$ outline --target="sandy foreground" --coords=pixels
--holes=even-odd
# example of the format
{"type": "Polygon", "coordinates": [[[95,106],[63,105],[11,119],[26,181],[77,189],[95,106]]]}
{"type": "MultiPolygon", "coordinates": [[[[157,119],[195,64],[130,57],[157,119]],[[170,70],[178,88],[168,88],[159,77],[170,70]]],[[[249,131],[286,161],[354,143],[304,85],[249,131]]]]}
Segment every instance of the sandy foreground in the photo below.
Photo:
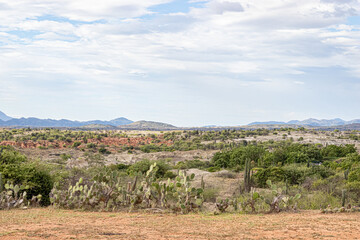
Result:
{"type": "Polygon", "coordinates": [[[0,240],[37,239],[360,239],[360,213],[322,214],[317,211],[303,211],[299,213],[289,213],[254,215],[238,214],[225,214],[217,216],[201,214],[180,215],[166,214],[124,213],[112,213],[84,212],[45,208],[39,209],[0,211],[0,240]]]}

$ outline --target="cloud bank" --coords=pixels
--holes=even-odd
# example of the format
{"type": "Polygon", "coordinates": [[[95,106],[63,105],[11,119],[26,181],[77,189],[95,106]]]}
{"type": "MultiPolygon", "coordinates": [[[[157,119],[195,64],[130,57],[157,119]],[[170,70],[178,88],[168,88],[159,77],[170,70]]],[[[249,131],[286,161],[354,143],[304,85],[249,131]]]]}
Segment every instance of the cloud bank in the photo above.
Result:
{"type": "Polygon", "coordinates": [[[122,116],[135,120],[143,119],[164,121],[178,125],[241,124],[257,120],[292,120],[288,118],[329,117],[357,118],[353,110],[360,101],[360,28],[359,24],[360,2],[356,0],[304,0],[300,2],[293,0],[186,1],[152,0],[147,1],[111,0],[98,1],[80,0],[21,0],[17,1],[3,0],[0,7],[0,109],[9,115],[66,118],[82,120],[97,118],[109,119],[122,116]]]}

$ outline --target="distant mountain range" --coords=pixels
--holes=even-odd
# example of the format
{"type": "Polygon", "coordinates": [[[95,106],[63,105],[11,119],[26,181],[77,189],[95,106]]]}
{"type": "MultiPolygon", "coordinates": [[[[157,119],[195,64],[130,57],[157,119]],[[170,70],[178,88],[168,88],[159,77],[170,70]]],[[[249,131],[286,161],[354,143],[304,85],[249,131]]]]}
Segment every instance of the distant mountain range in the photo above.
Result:
{"type": "Polygon", "coordinates": [[[360,123],[360,119],[355,119],[350,121],[346,121],[339,118],[331,119],[322,119],[320,120],[312,118],[308,118],[310,119],[302,120],[303,121],[297,120],[292,120],[288,122],[271,121],[265,122],[253,122],[249,124],[248,125],[248,126],[259,125],[299,125],[303,126],[322,127],[339,126],[353,124],[360,123]]]}
{"type": "MultiPolygon", "coordinates": [[[[96,120],[88,121],[75,121],[64,119],[59,120],[49,119],[41,119],[32,117],[28,118],[13,118],[0,111],[0,127],[60,127],[69,128],[92,129],[131,129],[154,130],[174,130],[179,128],[169,124],[159,122],[145,121],[144,120],[135,122],[123,117],[114,119],[109,121],[96,120]]],[[[287,122],[277,121],[257,122],[253,122],[245,126],[230,126],[226,127],[211,125],[200,128],[182,128],[185,129],[200,129],[204,128],[204,130],[215,129],[242,128],[250,128],[254,127],[258,128],[265,127],[277,128],[283,125],[315,127],[337,127],[344,126],[344,128],[354,128],[358,129],[360,124],[360,119],[350,120],[352,121],[346,121],[339,118],[331,119],[322,119],[320,120],[312,118],[304,120],[294,120],[287,122]]]]}
{"type": "Polygon", "coordinates": [[[30,117],[31,118],[12,118],[8,116],[4,113],[0,111],[0,127],[37,127],[42,128],[40,127],[77,128],[86,130],[89,129],[130,129],[153,130],[174,130],[178,128],[169,124],[159,122],[147,121],[143,121],[145,120],[135,122],[123,117],[114,119],[109,121],[94,120],[90,121],[75,121],[63,119],[59,120],[49,119],[42,119],[30,117]]]}
{"type": "Polygon", "coordinates": [[[0,126],[5,126],[28,127],[80,127],[90,125],[107,125],[116,127],[116,126],[129,124],[134,122],[130,120],[122,117],[118,118],[108,121],[95,120],[89,121],[75,121],[63,119],[59,120],[47,119],[42,119],[30,117],[31,118],[12,118],[0,111],[0,126]]]}

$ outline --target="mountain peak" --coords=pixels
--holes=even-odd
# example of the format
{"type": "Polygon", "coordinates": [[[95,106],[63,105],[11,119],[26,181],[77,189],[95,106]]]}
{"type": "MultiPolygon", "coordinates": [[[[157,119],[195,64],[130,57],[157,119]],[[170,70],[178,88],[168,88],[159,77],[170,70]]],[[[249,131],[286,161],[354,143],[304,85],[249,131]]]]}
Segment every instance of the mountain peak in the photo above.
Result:
{"type": "Polygon", "coordinates": [[[4,113],[0,111],[0,120],[5,121],[11,120],[12,118],[8,116],[4,113]]]}

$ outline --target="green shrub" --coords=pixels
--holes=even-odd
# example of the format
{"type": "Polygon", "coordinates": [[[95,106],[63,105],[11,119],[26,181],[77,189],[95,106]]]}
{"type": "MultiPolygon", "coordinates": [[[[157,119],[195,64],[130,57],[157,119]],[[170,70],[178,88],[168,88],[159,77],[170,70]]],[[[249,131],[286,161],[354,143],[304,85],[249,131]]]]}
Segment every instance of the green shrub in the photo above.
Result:
{"type": "Polygon", "coordinates": [[[203,169],[211,167],[213,165],[208,161],[202,161],[197,159],[195,160],[190,160],[182,161],[178,162],[174,168],[177,169],[190,169],[192,168],[203,169]]]}
{"type": "Polygon", "coordinates": [[[328,168],[322,165],[316,165],[318,166],[313,166],[310,168],[311,170],[310,174],[307,175],[314,175],[320,177],[324,179],[335,175],[335,172],[330,168],[328,168]]]}
{"type": "Polygon", "coordinates": [[[13,164],[19,164],[27,161],[27,159],[25,155],[23,155],[16,151],[11,147],[0,146],[0,165],[13,164]]]}
{"type": "Polygon", "coordinates": [[[38,169],[36,165],[31,163],[27,163],[16,164],[0,165],[0,172],[3,174],[5,183],[7,181],[17,184],[22,185],[29,186],[29,189],[27,190],[28,198],[41,194],[42,196],[41,205],[49,205],[50,203],[49,198],[49,194],[52,188],[53,184],[52,178],[51,178],[50,174],[44,171],[38,169]]]}
{"type": "Polygon", "coordinates": [[[321,208],[325,209],[329,205],[332,207],[341,207],[341,198],[337,197],[334,196],[325,192],[317,191],[315,192],[306,194],[302,194],[302,196],[299,200],[298,202],[298,206],[300,209],[309,210],[317,210],[321,208]]]}
{"type": "Polygon", "coordinates": [[[265,153],[265,149],[260,146],[251,145],[247,145],[247,146],[238,147],[228,151],[219,152],[214,155],[212,159],[212,163],[216,166],[220,167],[221,168],[233,168],[239,165],[244,167],[245,161],[246,159],[250,159],[256,163],[258,163],[264,155],[265,153]]]}
{"type": "Polygon", "coordinates": [[[11,148],[3,149],[0,156],[1,165],[0,166],[0,172],[2,173],[4,182],[10,181],[14,184],[28,186],[27,194],[28,198],[41,194],[42,196],[41,205],[50,205],[49,194],[52,188],[53,181],[49,173],[40,168],[39,166],[34,163],[28,162],[26,157],[11,148]]]}
{"type": "Polygon", "coordinates": [[[277,182],[284,181],[285,179],[285,172],[282,168],[278,167],[272,167],[264,169],[262,168],[254,169],[255,173],[253,176],[254,181],[257,187],[267,187],[267,181],[270,180],[275,183],[277,182]]]}
{"type": "Polygon", "coordinates": [[[79,147],[81,144],[82,143],[77,141],[73,143],[72,147],[75,148],[79,147]]]}
{"type": "Polygon", "coordinates": [[[287,162],[288,164],[295,163],[305,163],[309,161],[310,159],[308,155],[306,153],[302,152],[290,152],[287,158],[287,162]]]}
{"type": "Polygon", "coordinates": [[[178,175],[176,174],[175,173],[171,171],[167,171],[164,175],[163,178],[167,179],[171,178],[169,179],[173,179],[178,175]]]}
{"type": "Polygon", "coordinates": [[[92,149],[92,148],[96,148],[97,145],[94,143],[88,143],[87,146],[87,148],[92,149]]]}
{"type": "Polygon", "coordinates": [[[161,146],[160,146],[153,144],[146,144],[148,145],[144,145],[140,147],[140,150],[146,153],[154,152],[158,152],[162,150],[161,146]]]}
{"type": "Polygon", "coordinates": [[[213,166],[215,167],[210,167],[206,169],[206,171],[211,172],[216,172],[221,170],[221,168],[217,166],[213,166]]]}
{"type": "Polygon", "coordinates": [[[121,170],[119,171],[123,170],[127,170],[128,169],[130,165],[120,163],[118,164],[114,164],[109,166],[109,168],[113,169],[114,170],[121,170]]]}
{"type": "Polygon", "coordinates": [[[329,158],[344,157],[349,154],[351,153],[355,153],[356,151],[355,145],[347,144],[345,145],[338,146],[336,145],[329,145],[323,148],[321,151],[322,156],[329,158]]]}
{"type": "Polygon", "coordinates": [[[204,202],[216,202],[216,200],[219,194],[219,189],[215,188],[205,188],[203,194],[204,202]]]}
{"type": "Polygon", "coordinates": [[[355,169],[351,171],[350,172],[348,177],[348,181],[351,182],[360,182],[360,168],[356,168],[358,169],[355,169]]]}
{"type": "Polygon", "coordinates": [[[105,154],[111,154],[111,152],[104,147],[100,147],[98,151],[100,152],[98,153],[105,154]]]}
{"type": "Polygon", "coordinates": [[[149,170],[151,165],[155,162],[157,163],[156,166],[157,170],[156,173],[156,177],[160,178],[164,176],[167,171],[171,169],[171,168],[168,164],[163,161],[152,161],[145,159],[146,160],[139,161],[132,165],[127,169],[128,174],[131,175],[136,175],[136,173],[139,173],[144,174],[149,170]]]}

